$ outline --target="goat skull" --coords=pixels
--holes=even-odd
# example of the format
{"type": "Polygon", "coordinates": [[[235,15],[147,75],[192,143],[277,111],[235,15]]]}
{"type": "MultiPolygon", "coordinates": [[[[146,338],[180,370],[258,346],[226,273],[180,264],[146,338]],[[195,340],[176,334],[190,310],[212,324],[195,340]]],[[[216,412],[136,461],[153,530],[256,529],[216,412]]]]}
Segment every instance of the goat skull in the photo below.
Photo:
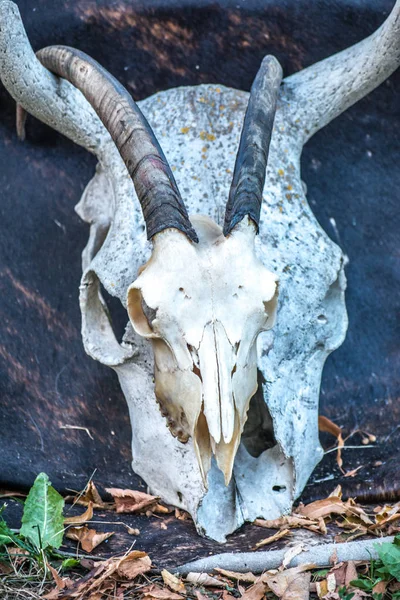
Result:
{"type": "Polygon", "coordinates": [[[82,335],[87,354],[116,370],[131,413],[133,466],[158,496],[191,512],[198,530],[220,540],[244,522],[259,516],[274,518],[289,511],[322,453],[318,440],[317,418],[320,377],[326,356],[343,341],[347,325],[344,297],[343,254],[321,229],[309,209],[300,177],[300,156],[303,145],[315,132],[386,79],[400,63],[400,0],[384,24],[369,39],[285,79],[280,87],[280,68],[272,58],[264,61],[250,96],[222,230],[210,217],[219,212],[228,191],[227,173],[247,100],[246,93],[213,86],[170,90],[142,102],[158,136],[163,135],[168,111],[168,134],[163,143],[170,160],[179,166],[176,173],[181,189],[191,177],[197,185],[188,191],[188,209],[209,215],[189,219],[175,179],[155,136],[127,92],[97,64],[76,51],[60,47],[45,49],[35,57],[23,29],[17,7],[7,0],[0,0],[0,75],[9,92],[27,110],[97,155],[100,166],[76,209],[91,226],[89,242],[83,254],[83,274],[81,287],[82,335]],[[115,339],[101,294],[100,283],[127,307],[130,320],[122,344],[115,339]],[[203,125],[211,121],[222,137],[208,168],[198,160],[203,125]],[[223,97],[229,116],[224,129],[203,98],[208,95],[223,97]],[[190,121],[189,146],[182,150],[182,109],[190,121]],[[273,338],[263,331],[274,324],[277,300],[277,274],[279,278],[280,308],[273,338]],[[139,199],[153,250],[145,239],[137,199],[139,199]],[[170,435],[154,399],[156,395],[174,436],[170,435]],[[261,385],[255,396],[258,366],[261,385]],[[267,173],[263,207],[262,202],[266,166],[267,173]],[[261,215],[260,236],[256,236],[261,215]]]}

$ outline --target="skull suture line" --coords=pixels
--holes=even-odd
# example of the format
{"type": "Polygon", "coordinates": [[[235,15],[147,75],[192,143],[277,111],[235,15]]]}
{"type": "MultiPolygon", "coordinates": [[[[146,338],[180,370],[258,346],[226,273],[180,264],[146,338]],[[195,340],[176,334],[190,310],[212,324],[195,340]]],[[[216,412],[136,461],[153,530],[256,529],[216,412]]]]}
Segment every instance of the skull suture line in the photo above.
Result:
{"type": "Polygon", "coordinates": [[[83,343],[88,354],[116,371],[130,410],[132,429],[132,464],[157,496],[190,512],[199,531],[221,541],[244,522],[258,517],[275,518],[289,511],[322,455],[317,426],[319,388],[325,357],[342,343],[347,327],[344,294],[343,254],[319,226],[307,202],[300,169],[301,148],[313,134],[386,79],[400,63],[400,0],[384,23],[370,38],[287,78],[279,87],[280,70],[274,59],[266,59],[250,94],[214,85],[169,89],[141,102],[174,168],[170,169],[154,135],[127,92],[97,64],[73,49],[51,48],[34,54],[24,31],[16,4],[0,0],[0,74],[3,82],[20,106],[98,156],[99,167],[76,210],[90,226],[89,242],[83,254],[83,274],[80,291],[83,343]],[[117,341],[107,316],[100,286],[127,306],[130,321],[121,344],[117,341]],[[205,130],[210,127],[216,140],[209,144],[207,161],[200,160],[205,130]],[[214,218],[194,216],[190,221],[173,175],[173,170],[190,212],[214,218]],[[239,443],[248,403],[256,385],[256,366],[259,386],[249,405],[248,420],[239,443]],[[263,332],[274,324],[279,277],[279,314],[273,332],[263,332]],[[218,227],[230,190],[223,231],[218,227]],[[242,133],[235,169],[233,163],[241,129],[242,133]],[[143,216],[152,248],[143,233],[143,216]],[[207,477],[208,492],[203,482],[214,451],[207,477]],[[225,111],[213,110],[213,106],[225,105],[225,111]],[[166,417],[161,416],[154,391],[166,417]],[[255,236],[261,212],[260,235],[255,236]]]}

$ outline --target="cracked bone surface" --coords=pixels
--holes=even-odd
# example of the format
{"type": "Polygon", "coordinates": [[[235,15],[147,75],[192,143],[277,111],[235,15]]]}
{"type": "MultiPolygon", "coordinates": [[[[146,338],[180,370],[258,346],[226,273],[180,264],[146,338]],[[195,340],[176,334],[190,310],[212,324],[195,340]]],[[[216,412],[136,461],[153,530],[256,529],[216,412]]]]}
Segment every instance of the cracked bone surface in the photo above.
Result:
{"type": "Polygon", "coordinates": [[[300,156],[303,145],[313,133],[381,83],[398,67],[400,60],[400,0],[380,29],[358,44],[282,81],[269,152],[260,223],[260,234],[255,236],[253,223],[244,218],[227,238],[221,229],[249,94],[213,84],[164,91],[138,103],[161,145],[171,167],[200,242],[196,245],[177,229],[166,229],[147,242],[141,209],[129,173],[106,129],[82,94],[68,82],[49,73],[36,58],[28,42],[15,4],[4,0],[0,2],[0,76],[7,89],[23,108],[98,156],[99,166],[76,208],[79,215],[90,224],[89,242],[83,253],[83,274],[80,291],[83,342],[89,355],[116,370],[131,414],[133,467],[157,496],[190,512],[200,532],[221,541],[245,521],[257,517],[274,518],[289,511],[323,453],[318,440],[318,398],[322,369],[327,356],[343,342],[347,326],[344,293],[343,253],[322,230],[308,206],[300,175],[300,156]],[[122,343],[115,338],[101,293],[101,285],[126,306],[130,317],[122,343]],[[279,289],[276,325],[268,331],[274,320],[277,280],[279,289]]]}

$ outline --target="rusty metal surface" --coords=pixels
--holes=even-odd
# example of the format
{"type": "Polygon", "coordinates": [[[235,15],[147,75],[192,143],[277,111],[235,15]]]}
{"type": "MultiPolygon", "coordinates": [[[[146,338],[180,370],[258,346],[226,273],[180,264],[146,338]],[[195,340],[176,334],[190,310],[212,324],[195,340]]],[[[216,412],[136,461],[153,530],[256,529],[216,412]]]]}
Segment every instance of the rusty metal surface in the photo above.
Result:
{"type": "MultiPolygon", "coordinates": [[[[8,486],[29,487],[38,471],[46,471],[58,489],[81,489],[95,468],[97,480],[107,486],[135,487],[143,485],[130,469],[130,428],[126,405],[114,374],[85,355],[81,345],[78,288],[81,272],[79,255],[86,242],[87,230],[72,209],[94,171],[94,158],[37,121],[29,119],[25,143],[17,142],[14,125],[14,103],[0,87],[0,230],[0,431],[1,441],[0,482],[8,486]],[[87,427],[92,437],[83,430],[60,429],[64,425],[87,427]]],[[[346,469],[364,465],[355,478],[341,477],[332,454],[328,454],[305,491],[304,498],[326,495],[339,480],[350,495],[389,486],[398,492],[400,484],[396,466],[399,456],[399,341],[400,133],[400,73],[395,74],[388,82],[316,135],[304,148],[303,177],[307,184],[309,200],[319,222],[349,256],[347,301],[350,323],[346,343],[328,359],[322,383],[321,412],[348,430],[359,427],[379,436],[374,448],[347,450],[344,455],[346,469]]],[[[73,45],[93,56],[125,84],[137,100],[168,87],[214,82],[248,90],[264,54],[275,53],[287,75],[351,44],[371,33],[384,19],[392,5],[392,0],[328,2],[260,0],[214,2],[65,0],[55,5],[48,0],[25,0],[18,3],[34,49],[55,43],[73,45]]],[[[126,320],[123,310],[113,302],[110,309],[120,332],[126,320]]],[[[348,442],[359,446],[360,436],[348,442]]],[[[323,438],[327,446],[334,440],[323,438]]]]}

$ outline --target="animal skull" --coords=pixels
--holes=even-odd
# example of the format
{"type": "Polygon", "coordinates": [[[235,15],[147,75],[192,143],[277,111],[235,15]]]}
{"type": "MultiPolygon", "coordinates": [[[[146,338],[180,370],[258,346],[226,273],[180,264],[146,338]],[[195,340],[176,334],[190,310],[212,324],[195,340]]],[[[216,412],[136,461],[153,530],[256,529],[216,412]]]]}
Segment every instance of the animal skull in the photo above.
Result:
{"type": "Polygon", "coordinates": [[[83,255],[83,274],[80,291],[83,340],[87,354],[116,370],[131,414],[133,469],[147,481],[153,493],[191,513],[199,531],[220,540],[247,520],[259,517],[274,518],[289,511],[321,456],[317,425],[319,384],[325,357],[343,342],[347,324],[344,300],[344,256],[318,225],[308,205],[300,176],[300,151],[311,135],[386,79],[398,67],[400,59],[400,0],[380,29],[368,39],[280,82],[280,68],[272,58],[264,61],[250,94],[213,85],[168,90],[140,103],[171,163],[171,169],[152,131],[125,89],[100,67],[74,49],[48,48],[34,55],[22,26],[17,7],[7,0],[0,3],[0,73],[3,83],[22,107],[97,155],[100,165],[76,209],[90,225],[90,238],[83,255]],[[122,343],[116,341],[102,295],[101,285],[127,307],[129,321],[122,343]],[[184,190],[188,207],[193,216],[190,220],[178,188],[184,190]],[[207,161],[199,159],[208,135],[207,161]],[[228,196],[223,230],[218,225],[228,196]],[[278,278],[280,292],[277,322],[273,330],[277,305],[278,278]],[[146,223],[149,243],[144,234],[143,217],[146,223]],[[242,129],[237,160],[233,162],[242,129]],[[218,102],[226,111],[214,111],[218,102]]]}
{"type": "Polygon", "coordinates": [[[166,416],[171,433],[184,443],[192,437],[205,485],[213,453],[228,485],[231,478],[233,463],[245,422],[250,401],[257,389],[257,364],[256,341],[259,333],[272,327],[275,320],[277,297],[276,277],[268,271],[256,256],[254,244],[255,228],[250,221],[245,224],[241,223],[229,237],[225,237],[220,227],[207,217],[194,217],[192,221],[200,240],[196,246],[177,230],[170,230],[158,235],[149,261],[143,268],[137,280],[129,287],[127,304],[129,317],[136,333],[152,340],[155,368],[155,392],[162,414],[166,416]]]}

